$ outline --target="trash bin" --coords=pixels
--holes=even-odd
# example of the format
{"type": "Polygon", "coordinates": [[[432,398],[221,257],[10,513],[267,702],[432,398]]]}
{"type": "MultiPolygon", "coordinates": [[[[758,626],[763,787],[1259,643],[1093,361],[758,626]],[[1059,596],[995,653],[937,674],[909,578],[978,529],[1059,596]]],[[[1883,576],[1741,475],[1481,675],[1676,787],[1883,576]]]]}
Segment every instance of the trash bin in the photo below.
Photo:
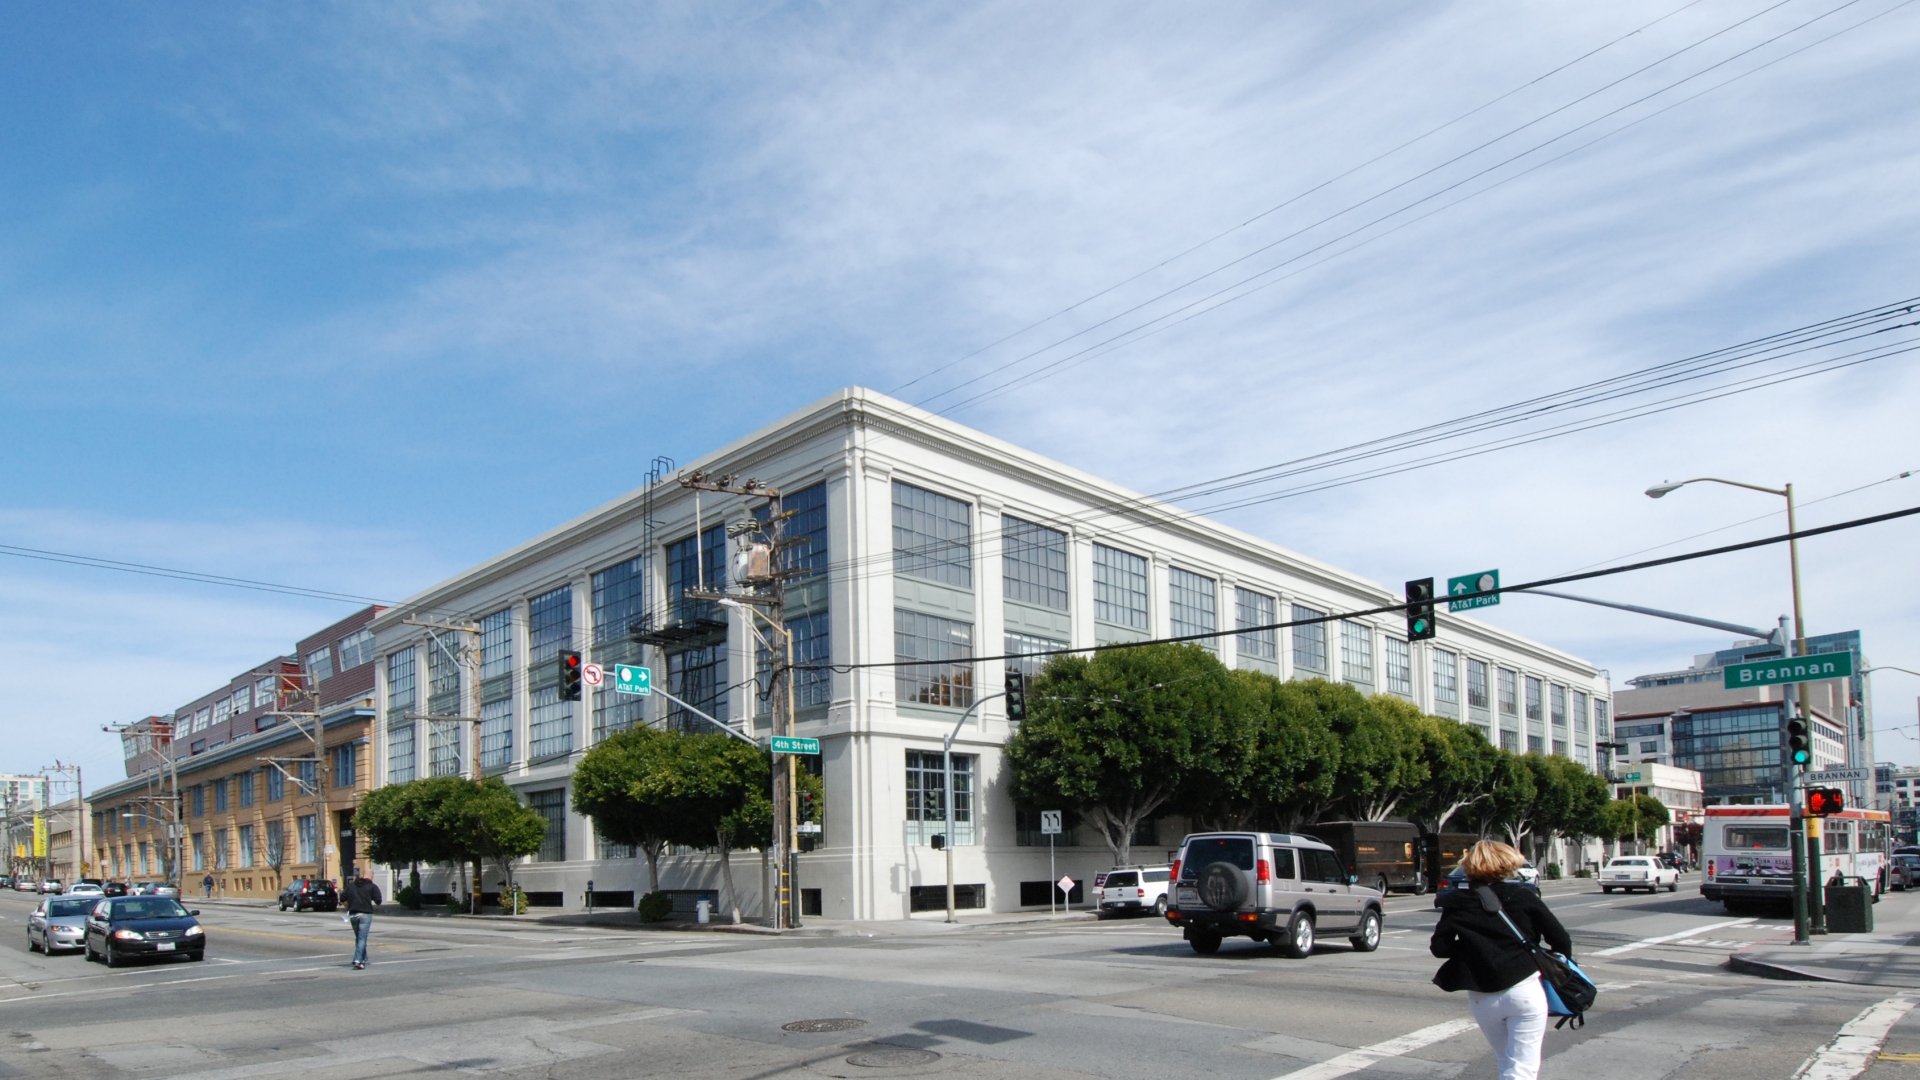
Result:
{"type": "Polygon", "coordinates": [[[710,922],[711,904],[709,900],[703,898],[696,901],[696,921],[700,924],[706,924],[710,922]]]}
{"type": "Polygon", "coordinates": [[[1866,933],[1874,930],[1872,887],[1864,877],[1842,879],[1840,884],[1830,883],[1824,886],[1825,919],[1828,931],[1832,933],[1866,933]]]}

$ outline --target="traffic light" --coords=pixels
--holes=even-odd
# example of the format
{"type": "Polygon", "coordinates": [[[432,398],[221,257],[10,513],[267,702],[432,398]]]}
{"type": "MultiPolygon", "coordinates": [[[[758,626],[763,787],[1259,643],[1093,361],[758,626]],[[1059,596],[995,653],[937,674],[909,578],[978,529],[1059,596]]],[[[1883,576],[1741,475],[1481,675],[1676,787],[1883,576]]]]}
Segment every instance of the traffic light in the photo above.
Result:
{"type": "Polygon", "coordinates": [[[1435,610],[1433,601],[1434,591],[1434,578],[1409,581],[1405,584],[1407,635],[1409,641],[1432,639],[1436,634],[1435,610]]]}
{"type": "Polygon", "coordinates": [[[1026,720],[1026,708],[1024,678],[1023,672],[1015,670],[1007,670],[1005,678],[1005,703],[1007,719],[1011,722],[1020,722],[1026,720]]]}
{"type": "Polygon", "coordinates": [[[1845,810],[1845,798],[1843,789],[1833,788],[1810,788],[1807,790],[1806,813],[1811,816],[1823,817],[1845,810]]]}
{"type": "Polygon", "coordinates": [[[1807,765],[1810,761],[1809,729],[1805,719],[1801,717],[1792,717],[1787,724],[1792,762],[1796,765],[1807,765]]]}
{"type": "Polygon", "coordinates": [[[567,701],[582,701],[582,654],[575,650],[563,650],[558,654],[560,699],[567,701]]]}

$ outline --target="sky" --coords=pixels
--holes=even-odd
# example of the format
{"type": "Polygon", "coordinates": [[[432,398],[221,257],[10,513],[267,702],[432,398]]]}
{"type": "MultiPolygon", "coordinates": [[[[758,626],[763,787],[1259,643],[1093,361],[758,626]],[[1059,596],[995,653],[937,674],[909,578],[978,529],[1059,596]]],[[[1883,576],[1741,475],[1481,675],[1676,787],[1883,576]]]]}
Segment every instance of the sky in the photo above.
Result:
{"type": "MultiPolygon", "coordinates": [[[[1142,492],[1172,490],[1667,365],[1918,296],[1920,5],[1908,0],[1663,0],[1612,4],[1074,5],[487,4],[6,7],[0,26],[0,543],[385,598],[404,596],[637,486],[655,454],[686,461],[847,385],[868,385],[1142,492]]],[[[1280,544],[1388,583],[1499,568],[1508,582],[1779,533],[1782,499],[1708,484],[1648,500],[1649,484],[1706,475],[1796,488],[1804,527],[1920,505],[1916,368],[1894,323],[1494,430],[1182,503],[1280,544]],[[1552,436],[1432,464],[1420,456],[1510,434],[1552,436]],[[1371,465],[1391,474],[1301,492],[1371,465]]],[[[354,609],[349,604],[62,565],[0,554],[0,772],[79,762],[92,786],[120,775],[119,744],[100,727],[174,709],[354,609]]],[[[1861,630],[1873,663],[1920,669],[1920,518],[1803,542],[1808,631],[1861,630]]],[[[1615,679],[1685,666],[1732,635],[1545,598],[1511,596],[1484,617],[1594,661],[1615,679]]],[[[1570,591],[1767,627],[1790,608],[1786,554],[1775,547],[1588,582],[1570,591]]],[[[1920,676],[1874,674],[1879,758],[1920,764],[1920,676]]]]}

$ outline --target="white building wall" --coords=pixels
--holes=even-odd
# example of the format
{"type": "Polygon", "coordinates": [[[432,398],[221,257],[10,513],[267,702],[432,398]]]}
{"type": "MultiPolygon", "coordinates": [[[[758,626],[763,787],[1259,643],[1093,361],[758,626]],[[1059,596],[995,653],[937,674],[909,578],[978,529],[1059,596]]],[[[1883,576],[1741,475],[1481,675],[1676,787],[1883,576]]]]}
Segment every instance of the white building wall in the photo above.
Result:
{"type": "MultiPolygon", "coordinates": [[[[833,662],[838,665],[887,663],[894,659],[894,607],[940,604],[971,612],[975,656],[999,655],[1005,630],[998,521],[1005,512],[1068,532],[1070,639],[1077,648],[1094,644],[1093,544],[1098,541],[1148,557],[1150,630],[1157,636],[1170,632],[1169,571],[1176,566],[1216,580],[1218,627],[1235,630],[1235,586],[1273,595],[1282,621],[1296,602],[1334,613],[1397,603],[1400,593],[1226,527],[1162,506],[1054,462],[867,391],[849,389],[690,464],[687,469],[756,477],[792,491],[826,480],[833,662]],[[895,576],[892,564],[892,483],[897,478],[971,505],[973,587],[943,591],[895,576]]],[[[832,705],[801,713],[798,733],[822,739],[827,825],[820,849],[802,856],[799,887],[818,890],[827,917],[885,919],[907,917],[911,887],[944,884],[945,855],[906,841],[906,751],[936,751],[961,712],[898,702],[892,668],[854,668],[832,677],[832,705]]],[[[575,647],[591,643],[591,573],[641,553],[640,492],[635,491],[396,605],[376,620],[384,730],[386,654],[424,640],[409,616],[514,609],[516,665],[514,761],[502,774],[517,790],[535,791],[563,785],[592,737],[592,693],[575,707],[574,750],[567,758],[529,765],[526,600],[566,582],[573,585],[575,647]]],[[[1001,750],[1010,733],[1000,701],[982,705],[956,738],[954,752],[977,755],[976,838],[953,852],[956,881],[986,884],[991,909],[1019,907],[1019,884],[1069,874],[1083,881],[1110,861],[1095,836],[1058,849],[1050,872],[1047,847],[1018,847],[1001,750]]],[[[1581,660],[1465,617],[1442,613],[1439,640],[1412,648],[1413,700],[1431,712],[1434,646],[1457,655],[1461,718],[1466,712],[1465,659],[1469,656],[1606,700],[1611,692],[1600,672],[1581,660]]],[[[562,892],[569,907],[578,906],[590,877],[599,891],[645,890],[645,859],[600,860],[590,823],[569,811],[567,861],[521,863],[516,876],[530,892],[562,892]]],[[[656,612],[665,595],[664,546],[694,532],[694,497],[670,482],[655,493],[656,550],[647,553],[656,612]]],[[[712,888],[718,877],[712,857],[686,855],[662,865],[664,887],[712,888]]],[[[1385,691],[1385,637],[1404,632],[1399,615],[1366,617],[1373,643],[1373,688],[1385,691]]],[[[735,879],[748,913],[760,912],[759,855],[743,851],[734,858],[735,879]]],[[[734,615],[727,681],[747,683],[754,639],[734,615]]],[[[702,525],[742,520],[756,500],[702,495],[702,525]]],[[[1329,678],[1341,679],[1341,633],[1338,621],[1326,623],[1329,678]]],[[[1002,690],[1001,665],[985,664],[975,671],[979,695],[1002,690]]],[[[732,693],[730,718],[738,725],[752,712],[750,683],[732,693]]],[[[1277,633],[1282,675],[1294,673],[1291,633],[1277,633]]],[[[388,758],[381,729],[374,764],[384,775],[388,758]]],[[[418,773],[426,775],[428,740],[421,726],[418,773]]],[[[1236,649],[1228,637],[1219,652],[1231,665],[1236,649]]],[[[657,653],[649,650],[659,683],[667,681],[657,653]]],[[[1497,674],[1488,676],[1497,725],[1497,674]]],[[[417,673],[424,705],[426,666],[417,673]]],[[[1178,840],[1168,835],[1149,858],[1178,840]]],[[[648,716],[664,715],[657,698],[648,716]]]]}

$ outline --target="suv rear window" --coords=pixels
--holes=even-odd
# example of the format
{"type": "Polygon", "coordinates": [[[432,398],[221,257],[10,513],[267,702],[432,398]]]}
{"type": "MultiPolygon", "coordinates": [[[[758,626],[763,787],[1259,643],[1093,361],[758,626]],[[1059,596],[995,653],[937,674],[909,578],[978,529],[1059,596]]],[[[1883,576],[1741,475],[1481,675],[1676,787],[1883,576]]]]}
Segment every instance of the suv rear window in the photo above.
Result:
{"type": "Polygon", "coordinates": [[[1138,885],[1138,875],[1131,871],[1110,873],[1104,881],[1104,887],[1133,887],[1138,885]]]}
{"type": "Polygon", "coordinates": [[[1186,849],[1186,858],[1182,865],[1183,880],[1190,877],[1197,879],[1201,869],[1216,862],[1225,861],[1243,870],[1255,869],[1254,843],[1250,837],[1208,837],[1190,840],[1186,849]]]}

